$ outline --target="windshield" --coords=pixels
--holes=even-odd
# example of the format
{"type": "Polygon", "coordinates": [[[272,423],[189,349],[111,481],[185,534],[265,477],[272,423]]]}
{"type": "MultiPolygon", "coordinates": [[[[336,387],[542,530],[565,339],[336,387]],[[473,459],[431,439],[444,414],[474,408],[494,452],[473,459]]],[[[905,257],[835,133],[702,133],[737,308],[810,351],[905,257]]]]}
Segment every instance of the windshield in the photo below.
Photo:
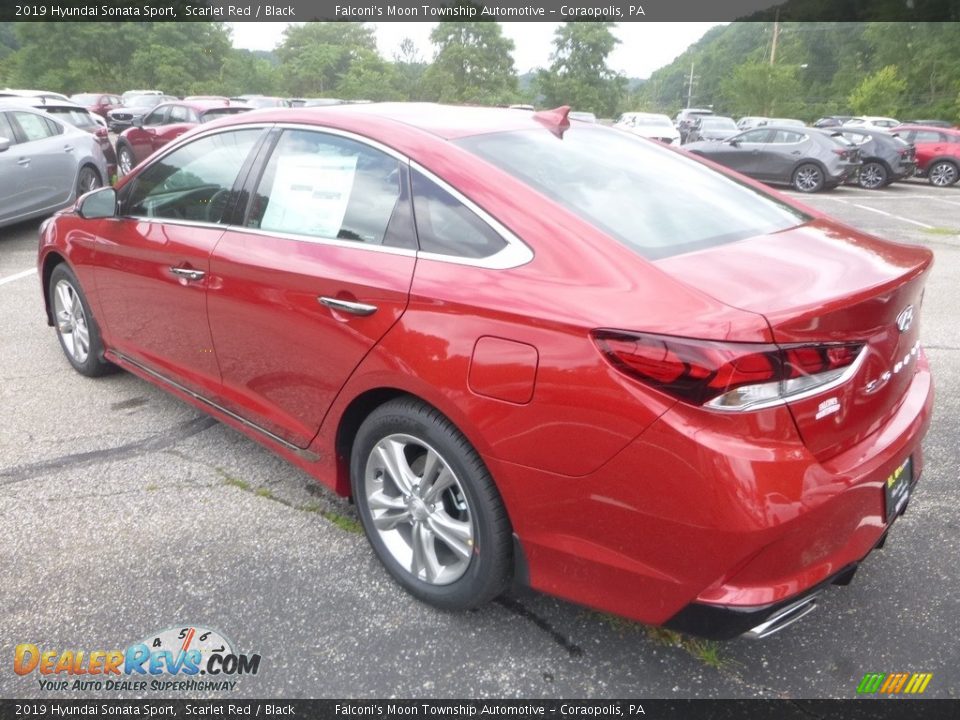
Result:
{"type": "Polygon", "coordinates": [[[134,96],[128,99],[125,104],[129,107],[145,107],[149,108],[155,106],[161,102],[163,96],[149,95],[143,95],[141,96],[134,96]]]}
{"type": "Polygon", "coordinates": [[[70,100],[84,105],[91,104],[96,104],[100,96],[95,94],[78,94],[70,96],[70,100]]]}
{"type": "Polygon", "coordinates": [[[460,146],[514,176],[563,207],[570,210],[642,256],[656,259],[794,227],[810,219],[806,215],[751,187],[739,183],[707,167],[697,161],[629,134],[600,128],[578,127],[565,131],[561,140],[548,131],[534,130],[477,135],[454,141],[460,146]]]}
{"type": "Polygon", "coordinates": [[[711,129],[728,130],[737,130],[738,128],[732,118],[706,116],[701,119],[702,127],[711,129]]]}

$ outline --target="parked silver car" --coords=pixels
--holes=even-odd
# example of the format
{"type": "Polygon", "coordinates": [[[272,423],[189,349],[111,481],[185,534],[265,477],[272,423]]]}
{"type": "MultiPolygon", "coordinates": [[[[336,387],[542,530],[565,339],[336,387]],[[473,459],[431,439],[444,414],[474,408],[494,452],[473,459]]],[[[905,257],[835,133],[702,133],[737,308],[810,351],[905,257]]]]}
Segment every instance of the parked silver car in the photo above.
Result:
{"type": "Polygon", "coordinates": [[[107,164],[97,137],[31,108],[12,106],[0,107],[0,227],[52,213],[73,203],[79,195],[101,186],[107,178],[107,164]]]}

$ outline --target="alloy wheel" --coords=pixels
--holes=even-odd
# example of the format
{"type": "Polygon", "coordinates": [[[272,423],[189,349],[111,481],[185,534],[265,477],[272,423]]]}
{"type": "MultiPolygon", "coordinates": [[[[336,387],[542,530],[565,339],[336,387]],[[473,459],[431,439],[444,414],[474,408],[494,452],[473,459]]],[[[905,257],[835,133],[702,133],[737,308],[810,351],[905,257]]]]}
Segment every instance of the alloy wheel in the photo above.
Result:
{"type": "Polygon", "coordinates": [[[815,192],[823,185],[823,176],[821,171],[815,165],[805,165],[797,170],[794,181],[796,189],[802,192],[815,192]]]}
{"type": "Polygon", "coordinates": [[[860,186],[866,189],[876,189],[882,187],[886,181],[886,173],[883,167],[878,163],[872,162],[864,165],[861,169],[859,175],[859,182],[860,186]]]}
{"type": "Polygon", "coordinates": [[[77,363],[81,364],[85,362],[89,354],[90,340],[89,330],[86,317],[81,300],[75,288],[66,279],[61,279],[56,283],[54,295],[54,310],[57,329],[66,350],[77,363]]]}
{"type": "Polygon", "coordinates": [[[380,440],[372,449],[367,459],[364,477],[364,495],[377,533],[390,554],[400,566],[418,580],[433,585],[448,585],[462,577],[469,566],[474,553],[475,526],[463,487],[450,465],[437,451],[418,438],[404,434],[392,434],[380,440]]]}
{"type": "Polygon", "coordinates": [[[949,162],[941,162],[934,165],[929,172],[929,179],[931,184],[940,187],[944,187],[952,185],[958,181],[958,170],[956,166],[949,162]]]}

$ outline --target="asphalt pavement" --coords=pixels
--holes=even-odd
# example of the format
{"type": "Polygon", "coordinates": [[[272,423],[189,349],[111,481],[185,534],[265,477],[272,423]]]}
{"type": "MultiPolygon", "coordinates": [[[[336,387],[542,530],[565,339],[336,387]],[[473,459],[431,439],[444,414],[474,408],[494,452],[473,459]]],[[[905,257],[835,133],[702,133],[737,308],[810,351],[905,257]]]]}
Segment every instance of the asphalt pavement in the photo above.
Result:
{"type": "Polygon", "coordinates": [[[713,643],[677,636],[528,591],[520,591],[474,612],[448,613],[428,608],[400,590],[380,567],[358,529],[354,508],[254,442],[145,382],[123,373],[92,381],[72,371],[44,319],[35,263],[38,222],[0,229],[0,602],[0,698],[152,697],[155,693],[132,690],[84,692],[40,689],[37,672],[21,677],[12,672],[15,645],[32,642],[44,651],[120,649],[165,629],[191,626],[218,630],[237,652],[261,654],[260,672],[237,677],[233,690],[189,693],[198,697],[311,698],[315,697],[679,698],[694,697],[849,698],[866,672],[933,672],[925,697],[960,696],[960,504],[956,500],[960,458],[960,188],[941,189],[911,181],[875,193],[847,187],[802,200],[854,227],[897,241],[931,247],[937,256],[922,310],[921,336],[934,369],[937,391],[934,422],[925,444],[927,466],[908,511],[896,524],[884,549],[869,556],[849,587],[829,589],[813,614],[768,640],[713,643]]]}

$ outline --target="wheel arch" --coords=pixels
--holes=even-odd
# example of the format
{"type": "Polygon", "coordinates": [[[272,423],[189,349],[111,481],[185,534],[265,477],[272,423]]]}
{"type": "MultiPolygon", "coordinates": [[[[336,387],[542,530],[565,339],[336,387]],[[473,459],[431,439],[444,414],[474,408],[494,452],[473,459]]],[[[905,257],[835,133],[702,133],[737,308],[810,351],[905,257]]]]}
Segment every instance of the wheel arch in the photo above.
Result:
{"type": "Polygon", "coordinates": [[[54,326],[52,310],[50,306],[49,289],[49,285],[52,273],[57,266],[68,262],[62,254],[57,251],[51,251],[46,254],[43,260],[41,271],[41,285],[43,292],[44,304],[48,326],[54,326]]]}

